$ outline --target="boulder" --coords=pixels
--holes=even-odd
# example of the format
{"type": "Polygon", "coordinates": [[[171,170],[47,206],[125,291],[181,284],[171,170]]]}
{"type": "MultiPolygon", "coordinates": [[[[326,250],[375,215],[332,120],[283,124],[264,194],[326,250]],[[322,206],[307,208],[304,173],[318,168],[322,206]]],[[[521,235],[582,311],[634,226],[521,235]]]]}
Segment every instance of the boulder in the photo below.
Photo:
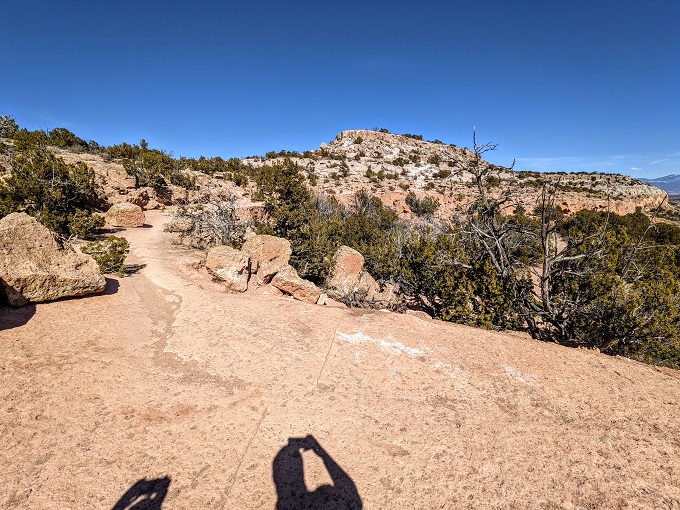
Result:
{"type": "Polygon", "coordinates": [[[127,202],[122,202],[114,204],[110,207],[106,214],[106,222],[110,225],[116,227],[140,227],[144,225],[145,217],[143,210],[140,206],[127,202]]]}
{"type": "Polygon", "coordinates": [[[291,246],[289,241],[283,238],[267,235],[256,235],[248,237],[241,250],[251,258],[251,270],[254,275],[256,282],[261,285],[270,282],[276,273],[288,264],[292,251],[291,246]]]}
{"type": "Polygon", "coordinates": [[[183,233],[190,232],[194,227],[194,221],[189,217],[174,217],[171,221],[167,223],[164,230],[168,232],[177,233],[183,233]]]}
{"type": "Polygon", "coordinates": [[[156,190],[150,187],[144,187],[132,191],[125,197],[125,201],[139,206],[144,210],[149,210],[158,209],[160,206],[156,190]]]}
{"type": "Polygon", "coordinates": [[[250,260],[248,256],[240,251],[228,246],[218,246],[209,248],[206,261],[206,268],[208,272],[220,280],[225,282],[227,290],[237,292],[245,292],[248,287],[248,283],[250,275],[250,260]]]}
{"type": "Polygon", "coordinates": [[[0,220],[0,292],[12,306],[21,306],[31,302],[45,302],[65,297],[78,296],[101,292],[105,289],[105,278],[101,275],[97,264],[91,256],[75,251],[71,245],[63,241],[33,218],[25,213],[13,213],[0,220]]]}
{"type": "Polygon", "coordinates": [[[346,246],[341,246],[336,252],[333,258],[333,267],[327,285],[330,295],[336,299],[348,296],[361,298],[361,300],[370,301],[374,301],[380,290],[378,285],[369,273],[363,270],[364,258],[362,254],[355,250],[346,246]]]}
{"type": "Polygon", "coordinates": [[[291,295],[296,299],[310,303],[316,304],[321,296],[321,292],[319,288],[311,282],[300,278],[294,268],[289,265],[285,265],[281,270],[276,273],[271,282],[272,285],[287,294],[291,295]]]}

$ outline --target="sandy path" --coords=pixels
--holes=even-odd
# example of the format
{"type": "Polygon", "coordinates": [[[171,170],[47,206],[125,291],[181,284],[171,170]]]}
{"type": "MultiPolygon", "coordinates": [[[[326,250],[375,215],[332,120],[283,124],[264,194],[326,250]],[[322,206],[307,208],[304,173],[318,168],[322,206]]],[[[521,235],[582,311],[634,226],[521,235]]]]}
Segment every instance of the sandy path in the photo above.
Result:
{"type": "MultiPolygon", "coordinates": [[[[0,308],[0,508],[111,508],[138,480],[170,478],[162,509],[215,508],[275,508],[278,492],[273,479],[273,460],[290,439],[311,434],[352,480],[365,509],[400,508],[680,508],[680,379],[677,374],[621,359],[536,342],[518,335],[499,334],[391,313],[330,309],[282,298],[226,294],[201,271],[193,268],[197,254],[171,245],[160,213],[150,212],[147,219],[153,227],[125,231],[132,244],[131,263],[146,264],[137,274],[110,282],[108,294],[14,310],[0,308]]],[[[304,452],[304,477],[309,489],[331,481],[318,456],[304,452]]],[[[293,470],[278,469],[281,492],[299,482],[293,470]]]]}

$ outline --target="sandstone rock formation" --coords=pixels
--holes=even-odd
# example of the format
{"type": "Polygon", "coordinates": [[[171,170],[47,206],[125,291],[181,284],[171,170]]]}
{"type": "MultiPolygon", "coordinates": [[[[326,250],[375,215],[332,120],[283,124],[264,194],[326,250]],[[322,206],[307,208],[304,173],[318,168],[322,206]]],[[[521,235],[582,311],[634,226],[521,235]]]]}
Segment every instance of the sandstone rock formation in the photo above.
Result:
{"type": "Polygon", "coordinates": [[[139,206],[144,210],[149,210],[158,209],[160,206],[156,190],[150,187],[143,187],[132,191],[125,197],[125,201],[139,206]]]}
{"type": "Polygon", "coordinates": [[[13,213],[0,220],[0,292],[12,306],[21,306],[31,302],[44,302],[70,296],[79,296],[103,291],[106,283],[94,259],[90,256],[77,252],[68,244],[63,242],[50,231],[33,218],[25,213],[13,213]]]}
{"type": "Polygon", "coordinates": [[[217,246],[209,249],[206,261],[206,269],[214,276],[225,282],[227,290],[238,292],[244,292],[247,290],[251,267],[250,258],[242,252],[229,246],[217,246]]]}
{"type": "Polygon", "coordinates": [[[276,273],[271,282],[272,285],[287,294],[289,294],[298,300],[305,301],[309,303],[316,304],[321,296],[321,291],[313,283],[299,277],[295,269],[289,265],[285,265],[276,273]]]}
{"type": "Polygon", "coordinates": [[[292,251],[289,240],[269,235],[254,235],[246,240],[241,250],[251,258],[251,270],[254,274],[256,283],[261,285],[270,282],[276,273],[288,264],[292,251]]]}
{"type": "Polygon", "coordinates": [[[140,227],[144,225],[145,217],[143,210],[140,206],[127,202],[121,202],[111,206],[106,215],[106,222],[110,225],[116,227],[140,227]]]}
{"type": "Polygon", "coordinates": [[[329,294],[337,299],[353,299],[357,296],[363,300],[373,301],[380,290],[378,285],[369,273],[363,270],[364,262],[364,258],[362,254],[355,250],[346,246],[341,246],[336,252],[333,259],[333,268],[327,283],[329,294]]]}

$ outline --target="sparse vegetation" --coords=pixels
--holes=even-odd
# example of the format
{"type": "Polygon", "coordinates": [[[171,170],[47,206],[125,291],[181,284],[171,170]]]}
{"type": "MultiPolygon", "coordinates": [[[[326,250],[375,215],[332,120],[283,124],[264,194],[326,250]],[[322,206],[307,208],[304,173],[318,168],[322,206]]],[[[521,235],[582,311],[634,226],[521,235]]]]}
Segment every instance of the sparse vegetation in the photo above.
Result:
{"type": "Polygon", "coordinates": [[[110,236],[101,241],[90,242],[81,248],[82,252],[92,256],[97,263],[102,273],[106,274],[111,273],[115,273],[120,277],[124,276],[125,272],[125,267],[124,262],[126,258],[129,247],[129,243],[124,237],[110,236]]]}

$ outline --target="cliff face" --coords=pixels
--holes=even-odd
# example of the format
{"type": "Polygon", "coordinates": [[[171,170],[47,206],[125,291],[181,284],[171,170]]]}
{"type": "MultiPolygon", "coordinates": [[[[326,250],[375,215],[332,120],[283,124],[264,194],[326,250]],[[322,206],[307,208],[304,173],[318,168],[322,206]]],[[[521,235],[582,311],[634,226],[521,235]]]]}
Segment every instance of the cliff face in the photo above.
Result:
{"type": "MultiPolygon", "coordinates": [[[[472,161],[473,153],[468,149],[436,142],[429,142],[406,136],[367,130],[350,130],[342,132],[331,142],[299,159],[300,165],[317,176],[317,184],[313,187],[320,193],[335,195],[342,203],[349,203],[357,190],[366,189],[382,199],[384,204],[405,215],[411,214],[405,200],[408,192],[413,192],[418,198],[429,197],[437,198],[441,205],[437,215],[447,216],[464,208],[475,191],[471,174],[462,170],[462,164],[472,161]]],[[[652,210],[668,198],[665,191],[623,175],[609,174],[557,174],[530,172],[517,172],[495,167],[494,174],[499,180],[498,185],[488,188],[491,193],[511,195],[515,204],[532,211],[540,197],[542,180],[558,185],[557,203],[569,214],[582,209],[610,210],[619,214],[633,213],[639,206],[644,210],[652,210]]],[[[250,159],[250,163],[261,166],[262,161],[250,159]]]]}

